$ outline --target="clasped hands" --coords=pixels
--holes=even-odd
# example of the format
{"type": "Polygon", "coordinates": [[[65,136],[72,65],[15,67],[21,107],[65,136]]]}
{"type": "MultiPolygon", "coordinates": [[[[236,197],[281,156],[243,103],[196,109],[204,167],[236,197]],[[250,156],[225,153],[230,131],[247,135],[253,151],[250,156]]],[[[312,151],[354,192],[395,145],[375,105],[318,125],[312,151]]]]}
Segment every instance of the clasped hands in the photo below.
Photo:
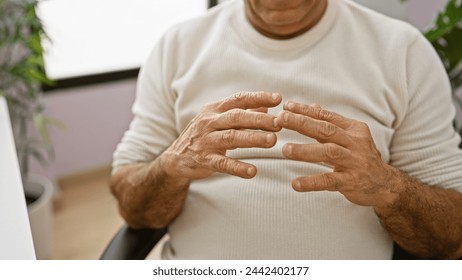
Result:
{"type": "Polygon", "coordinates": [[[337,191],[343,194],[348,200],[359,205],[379,207],[385,204],[392,193],[390,185],[395,169],[383,162],[366,124],[323,109],[318,105],[306,105],[290,101],[284,104],[283,111],[276,117],[267,113],[269,108],[279,105],[282,101],[281,94],[266,92],[240,92],[222,100],[204,106],[200,113],[191,121],[176,140],[163,154],[165,161],[165,172],[170,176],[186,178],[190,180],[206,178],[216,172],[224,173],[245,178],[253,178],[257,172],[256,166],[226,156],[226,151],[238,148],[269,148],[275,146],[277,139],[276,133],[283,128],[292,130],[314,139],[319,143],[309,144],[286,143],[282,151],[284,157],[293,160],[314,163],[322,162],[333,167],[333,172],[310,176],[301,176],[292,180],[293,189],[300,192],[315,191],[337,191]]]}

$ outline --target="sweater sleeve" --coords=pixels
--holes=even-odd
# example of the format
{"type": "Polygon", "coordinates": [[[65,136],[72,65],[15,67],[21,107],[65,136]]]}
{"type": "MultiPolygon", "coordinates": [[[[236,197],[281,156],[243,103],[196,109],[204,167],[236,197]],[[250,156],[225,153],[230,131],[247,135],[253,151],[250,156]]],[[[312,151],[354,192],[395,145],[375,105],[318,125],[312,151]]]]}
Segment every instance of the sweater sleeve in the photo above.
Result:
{"type": "Polygon", "coordinates": [[[402,121],[395,128],[395,133],[390,148],[390,164],[398,168],[404,172],[424,183],[462,191],[462,152],[458,147],[460,137],[453,128],[453,122],[455,111],[451,96],[451,89],[447,75],[441,61],[430,43],[422,35],[417,34],[407,50],[403,64],[403,87],[406,97],[402,121]]]}
{"type": "Polygon", "coordinates": [[[140,70],[137,83],[136,96],[132,109],[134,117],[130,124],[129,129],[125,133],[117,147],[113,155],[113,169],[121,165],[139,162],[144,162],[151,161],[175,140],[178,136],[175,123],[174,105],[176,97],[170,86],[173,73],[172,67],[174,63],[168,59],[168,55],[164,51],[168,49],[165,36],[156,44],[147,61],[140,70]]]}

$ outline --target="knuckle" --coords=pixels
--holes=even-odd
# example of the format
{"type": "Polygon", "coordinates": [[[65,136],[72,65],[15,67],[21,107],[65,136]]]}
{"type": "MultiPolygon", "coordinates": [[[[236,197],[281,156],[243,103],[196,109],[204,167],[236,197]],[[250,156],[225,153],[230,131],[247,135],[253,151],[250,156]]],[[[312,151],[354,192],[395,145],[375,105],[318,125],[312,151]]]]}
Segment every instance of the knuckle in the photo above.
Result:
{"type": "Polygon", "coordinates": [[[227,166],[227,162],[226,158],[222,158],[215,160],[213,166],[216,170],[226,170],[227,166]]]}
{"type": "Polygon", "coordinates": [[[256,138],[255,135],[256,137],[256,133],[252,131],[248,131],[250,132],[247,132],[246,138],[247,142],[251,143],[255,143],[254,142],[256,138]]]}
{"type": "Polygon", "coordinates": [[[258,124],[262,123],[264,119],[264,114],[262,113],[256,113],[255,116],[255,122],[258,124]]]}
{"type": "Polygon", "coordinates": [[[369,133],[370,132],[369,125],[368,127],[367,123],[363,122],[358,122],[358,125],[359,129],[365,132],[369,133]]]}
{"type": "Polygon", "coordinates": [[[336,127],[333,125],[327,122],[321,122],[319,126],[319,131],[318,131],[320,135],[326,138],[332,137],[336,132],[336,127]]]}
{"type": "Polygon", "coordinates": [[[337,160],[343,157],[343,154],[337,145],[328,143],[330,144],[325,144],[325,156],[330,160],[337,160]]]}
{"type": "Polygon", "coordinates": [[[235,102],[237,102],[241,101],[246,98],[247,94],[246,92],[241,91],[236,93],[232,96],[232,100],[235,102]]]}
{"type": "Polygon", "coordinates": [[[318,112],[318,118],[322,120],[331,120],[335,118],[335,116],[333,112],[328,111],[324,109],[320,109],[318,112]]]}
{"type": "Polygon", "coordinates": [[[233,174],[239,174],[240,172],[240,165],[238,164],[234,164],[233,166],[232,164],[232,168],[231,170],[233,174]]]}
{"type": "Polygon", "coordinates": [[[222,135],[222,141],[229,144],[233,143],[236,137],[236,130],[230,129],[232,130],[226,130],[222,135]]]}
{"type": "Polygon", "coordinates": [[[321,182],[320,182],[322,186],[335,189],[336,190],[338,190],[340,187],[339,183],[331,176],[330,176],[327,174],[323,174],[320,179],[321,182]]]}
{"type": "Polygon", "coordinates": [[[226,121],[232,124],[240,123],[239,122],[242,117],[242,110],[236,109],[234,109],[230,111],[226,114],[226,121]]]}
{"type": "MultiPolygon", "coordinates": [[[[305,126],[307,122],[306,121],[306,117],[302,116],[297,116],[299,115],[295,116],[295,119],[296,123],[299,127],[303,127],[305,126]]],[[[290,115],[289,113],[288,118],[290,121],[290,115]]]]}
{"type": "Polygon", "coordinates": [[[297,108],[300,108],[302,114],[310,116],[314,115],[313,112],[314,110],[315,112],[315,108],[314,108],[311,106],[305,106],[293,105],[297,108]]]}
{"type": "Polygon", "coordinates": [[[211,123],[212,122],[210,118],[205,114],[200,114],[202,115],[198,115],[197,118],[194,119],[192,123],[197,127],[200,128],[204,128],[208,127],[211,123]]]}
{"type": "Polygon", "coordinates": [[[359,131],[358,135],[359,140],[360,140],[367,143],[372,142],[373,142],[372,137],[372,135],[369,127],[367,123],[361,122],[359,122],[358,125],[358,131],[359,131]]]}

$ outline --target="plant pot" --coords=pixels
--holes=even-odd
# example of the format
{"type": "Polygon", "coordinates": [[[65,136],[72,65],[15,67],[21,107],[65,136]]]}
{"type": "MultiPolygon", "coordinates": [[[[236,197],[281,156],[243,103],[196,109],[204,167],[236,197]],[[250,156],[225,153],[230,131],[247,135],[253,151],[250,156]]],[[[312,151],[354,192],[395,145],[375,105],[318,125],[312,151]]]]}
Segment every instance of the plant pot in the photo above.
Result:
{"type": "Polygon", "coordinates": [[[54,185],[47,179],[40,176],[31,174],[25,182],[24,187],[32,236],[37,260],[38,259],[49,259],[51,255],[52,245],[52,233],[53,207],[54,185]]]}

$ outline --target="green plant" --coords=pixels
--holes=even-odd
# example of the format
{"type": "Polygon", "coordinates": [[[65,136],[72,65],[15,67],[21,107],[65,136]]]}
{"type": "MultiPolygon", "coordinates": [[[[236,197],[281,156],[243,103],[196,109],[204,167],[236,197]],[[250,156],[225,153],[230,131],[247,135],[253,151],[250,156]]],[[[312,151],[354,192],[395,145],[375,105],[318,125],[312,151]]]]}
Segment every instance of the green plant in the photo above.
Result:
{"type": "Polygon", "coordinates": [[[455,89],[462,85],[462,15],[462,1],[458,0],[449,0],[444,10],[437,17],[432,28],[426,31],[425,35],[432,44],[439,54],[443,61],[452,83],[454,89],[455,89]]]}
{"type": "MultiPolygon", "coordinates": [[[[444,64],[454,90],[458,88],[462,85],[462,0],[448,0],[444,9],[438,14],[430,28],[424,31],[424,35],[431,43],[438,53],[444,64]]],[[[408,0],[401,0],[404,2],[408,0]]]]}
{"type": "Polygon", "coordinates": [[[0,95],[5,96],[9,108],[22,176],[27,179],[31,157],[43,162],[52,154],[48,133],[48,127],[53,121],[44,114],[45,106],[40,85],[52,83],[47,77],[45,71],[41,41],[45,34],[42,23],[36,13],[38,0],[0,0],[0,95]]]}

